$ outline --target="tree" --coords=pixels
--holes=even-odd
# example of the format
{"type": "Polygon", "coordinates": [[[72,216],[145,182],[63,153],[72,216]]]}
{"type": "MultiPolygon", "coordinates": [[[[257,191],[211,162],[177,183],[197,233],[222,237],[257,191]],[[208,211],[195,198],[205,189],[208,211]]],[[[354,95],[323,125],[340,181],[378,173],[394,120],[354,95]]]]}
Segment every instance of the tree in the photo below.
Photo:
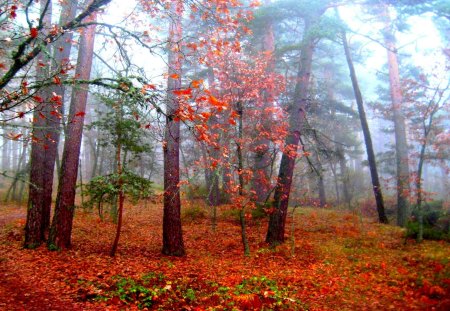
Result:
{"type": "Polygon", "coordinates": [[[308,96],[315,39],[311,31],[317,24],[325,9],[319,6],[311,10],[310,14],[304,17],[304,23],[303,38],[301,46],[301,56],[298,71],[296,84],[292,103],[288,109],[289,117],[288,133],[284,144],[284,148],[279,170],[277,183],[275,189],[268,229],[266,237],[266,242],[274,245],[284,242],[284,236],[288,205],[290,192],[299,142],[302,128],[304,121],[308,96]]]}
{"type": "MultiPolygon", "coordinates": [[[[35,247],[43,242],[50,223],[50,217],[55,163],[57,155],[60,133],[60,121],[64,102],[65,88],[61,83],[56,83],[48,87],[42,88],[39,93],[42,103],[34,112],[33,135],[31,155],[30,183],[27,222],[25,229],[25,247],[35,247]]],[[[64,73],[70,54],[73,34],[70,32],[53,43],[53,60],[46,57],[51,51],[39,54],[36,68],[39,78],[44,81],[50,78],[50,74],[55,74],[55,79],[64,79],[64,73]]],[[[64,25],[75,17],[77,2],[72,0],[60,17],[59,25],[64,25]]],[[[52,8],[48,1],[41,0],[42,21],[50,29],[52,8]]]]}
{"type": "Polygon", "coordinates": [[[373,147],[371,136],[364,108],[362,95],[359,86],[350,51],[347,40],[345,31],[343,29],[342,34],[342,38],[344,50],[349,70],[356,101],[357,103],[359,116],[364,137],[371,176],[372,186],[377,208],[379,222],[384,223],[388,223],[388,220],[385,214],[384,204],[380,181],[379,180],[378,172],[373,147]]]}
{"type": "MultiPolygon", "coordinates": [[[[73,19],[62,25],[53,29],[47,34],[41,37],[37,36],[44,26],[44,23],[40,23],[36,28],[30,21],[29,11],[34,2],[29,0],[23,9],[27,22],[28,29],[24,31],[27,35],[23,36],[15,36],[14,44],[16,48],[7,61],[9,67],[6,71],[0,78],[0,91],[3,90],[0,99],[0,112],[12,109],[14,107],[23,103],[25,98],[29,98],[32,94],[25,92],[22,86],[10,86],[10,82],[14,80],[19,72],[27,66],[40,54],[43,49],[60,38],[65,32],[74,30],[85,27],[83,20],[98,10],[103,6],[111,2],[111,0],[93,0],[84,10],[73,19]],[[5,91],[3,91],[8,85],[12,88],[5,91]]],[[[12,6],[11,11],[10,18],[14,19],[17,15],[17,6],[12,6]]],[[[40,80],[37,86],[32,86],[30,83],[29,88],[39,88],[44,85],[40,80]]],[[[45,2],[48,5],[52,2],[49,0],[45,2]]]]}
{"type": "Polygon", "coordinates": [[[401,87],[398,61],[397,56],[397,50],[395,42],[395,36],[393,30],[393,24],[390,19],[389,11],[389,7],[385,5],[383,15],[385,26],[383,32],[387,55],[389,74],[389,81],[394,123],[396,168],[397,194],[397,225],[404,227],[406,224],[410,214],[408,199],[410,192],[408,145],[407,141],[405,119],[401,109],[403,102],[403,97],[401,87]]]}
{"type": "MultiPolygon", "coordinates": [[[[63,249],[71,247],[71,236],[75,205],[76,184],[78,172],[79,159],[86,104],[88,96],[88,86],[85,85],[75,88],[72,94],[65,141],[61,165],[61,172],[59,180],[58,191],[55,206],[55,211],[52,222],[48,242],[49,248],[63,249]]],[[[92,65],[96,24],[92,24],[84,29],[80,39],[76,69],[75,75],[84,81],[89,79],[92,65]]],[[[90,22],[96,22],[96,11],[87,20],[90,22]]]]}
{"type": "Polygon", "coordinates": [[[423,188],[423,169],[426,161],[431,162],[432,160],[445,161],[448,155],[439,153],[441,146],[438,137],[446,135],[444,121],[448,118],[449,98],[448,93],[450,82],[443,83],[443,79],[436,74],[440,71],[437,69],[435,73],[427,76],[420,68],[413,68],[411,71],[412,76],[408,78],[403,79],[402,84],[405,102],[408,106],[406,112],[412,122],[409,126],[412,136],[419,147],[419,151],[415,155],[417,159],[417,169],[415,173],[415,183],[416,205],[419,227],[417,238],[418,243],[423,240],[423,232],[424,220],[422,206],[425,199],[425,192],[423,188]],[[433,146],[436,151],[427,152],[428,146],[433,146]],[[437,85],[433,85],[433,80],[438,81],[437,85]]]}
{"type": "Polygon", "coordinates": [[[179,151],[180,145],[180,122],[174,119],[180,107],[180,101],[183,95],[181,88],[181,74],[182,60],[183,56],[179,45],[182,39],[182,26],[181,22],[183,9],[183,1],[174,1],[171,5],[170,11],[172,15],[169,26],[168,53],[168,61],[169,67],[167,89],[167,98],[166,121],[163,150],[164,154],[164,204],[163,227],[163,244],[162,253],[166,255],[175,256],[185,256],[185,251],[182,233],[181,218],[180,181],[179,151]]]}

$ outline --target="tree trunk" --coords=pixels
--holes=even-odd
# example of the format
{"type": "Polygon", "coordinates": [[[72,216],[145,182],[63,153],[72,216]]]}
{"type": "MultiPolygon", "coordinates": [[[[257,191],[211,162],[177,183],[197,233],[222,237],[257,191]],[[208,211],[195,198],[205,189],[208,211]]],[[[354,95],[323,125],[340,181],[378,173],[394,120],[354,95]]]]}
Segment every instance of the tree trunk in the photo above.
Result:
{"type": "MultiPolygon", "coordinates": [[[[32,248],[42,243],[50,224],[50,215],[52,199],[55,162],[58,155],[58,146],[60,138],[60,120],[59,115],[62,115],[62,109],[64,102],[65,86],[56,84],[43,90],[41,95],[45,102],[42,111],[35,111],[34,115],[33,132],[33,137],[38,138],[32,141],[31,156],[29,198],[27,216],[27,222],[25,230],[25,247],[32,248]],[[60,98],[55,98],[53,93],[57,94],[60,98]]],[[[59,72],[64,65],[68,62],[71,50],[72,32],[68,32],[52,45],[58,47],[53,50],[54,65],[51,66],[52,72],[59,72]]],[[[65,24],[76,16],[77,1],[71,1],[70,4],[61,15],[60,21],[60,25],[65,24]]],[[[43,77],[47,77],[50,64],[44,53],[41,53],[37,61],[48,65],[44,67],[37,66],[37,75],[43,77]]],[[[48,13],[44,17],[44,21],[47,25],[51,25],[51,4],[47,9],[48,13]]],[[[41,0],[41,7],[44,8],[48,0],[41,0]]]]}
{"type": "MultiPolygon", "coordinates": [[[[71,247],[71,235],[75,204],[76,185],[81,144],[84,120],[84,114],[86,107],[89,85],[85,85],[74,88],[72,95],[68,120],[66,136],[61,166],[61,173],[55,207],[55,211],[52,223],[48,242],[49,248],[61,248],[63,249],[71,247]]],[[[95,34],[95,25],[87,26],[81,36],[79,47],[77,64],[75,76],[82,80],[89,80],[92,64],[95,34]]],[[[95,11],[85,22],[94,22],[97,20],[95,11]]]]}
{"type": "MultiPolygon", "coordinates": [[[[123,183],[122,174],[121,151],[121,144],[120,142],[121,138],[120,129],[118,129],[118,140],[117,138],[118,144],[116,150],[117,171],[118,177],[118,183],[119,191],[118,198],[119,202],[118,211],[118,218],[115,237],[110,253],[110,257],[114,257],[117,250],[121,231],[122,223],[123,210],[124,200],[123,183]]],[[[120,118],[122,118],[122,111],[120,111],[120,118]]]]}
{"type": "Polygon", "coordinates": [[[304,37],[303,43],[301,49],[301,57],[293,101],[291,106],[288,111],[290,115],[289,119],[288,132],[284,146],[285,149],[282,156],[279,171],[277,183],[274,194],[273,211],[270,217],[266,241],[272,245],[275,245],[284,242],[284,237],[286,220],[289,198],[295,163],[300,137],[300,131],[304,123],[305,111],[308,98],[314,42],[312,37],[309,33],[311,26],[311,20],[305,20],[304,37]]]}
{"type": "Polygon", "coordinates": [[[384,38],[387,52],[389,75],[390,89],[394,119],[395,142],[396,158],[396,165],[397,171],[396,175],[397,185],[397,225],[403,227],[405,226],[410,215],[408,196],[410,192],[408,150],[405,121],[402,110],[403,97],[401,88],[398,62],[397,57],[397,51],[395,43],[395,37],[392,28],[392,24],[387,6],[385,6],[385,21],[384,38]]]}
{"type": "Polygon", "coordinates": [[[343,32],[342,36],[345,54],[350,73],[353,88],[358,108],[358,111],[365,142],[366,149],[369,165],[373,190],[377,208],[379,222],[384,223],[388,223],[388,220],[385,214],[384,204],[381,187],[379,179],[370,131],[368,125],[364,108],[362,96],[359,87],[350,52],[347,41],[345,32],[343,32]]]}
{"type": "MultiPolygon", "coordinates": [[[[51,198],[52,185],[46,185],[46,178],[48,174],[46,170],[46,151],[50,146],[53,143],[47,139],[46,118],[49,117],[48,108],[51,104],[47,102],[39,105],[35,108],[33,115],[33,126],[32,133],[33,139],[31,149],[31,155],[30,182],[27,218],[25,228],[25,235],[24,248],[34,248],[42,244],[45,240],[46,233],[48,229],[50,220],[51,198]],[[49,189],[50,191],[50,202],[48,205],[47,198],[49,189]]],[[[37,58],[36,73],[43,81],[49,78],[49,59],[45,53],[40,53],[37,58]],[[47,64],[45,67],[38,64],[47,64]]],[[[42,23],[49,26],[51,23],[52,5],[48,0],[40,0],[40,15],[42,19],[42,23]]],[[[48,89],[43,89],[38,92],[39,96],[46,101],[50,99],[48,89]]]]}
{"type": "Polygon", "coordinates": [[[344,199],[346,204],[350,207],[351,199],[349,191],[348,182],[349,180],[347,162],[345,156],[344,150],[343,150],[342,146],[337,146],[337,151],[339,159],[340,174],[344,199]]]}
{"type": "Polygon", "coordinates": [[[238,161],[238,169],[239,191],[239,196],[242,197],[242,204],[239,215],[241,230],[241,238],[245,256],[250,256],[250,250],[247,236],[246,231],[245,210],[245,206],[244,191],[244,185],[245,187],[243,172],[243,156],[242,152],[243,132],[243,110],[242,103],[237,103],[237,111],[239,115],[238,128],[238,139],[236,142],[237,147],[236,149],[238,161]]]}
{"type": "Polygon", "coordinates": [[[172,92],[181,88],[181,79],[180,75],[182,67],[181,61],[182,55],[178,48],[178,45],[182,38],[181,14],[178,10],[183,8],[183,3],[179,1],[172,3],[171,10],[174,13],[169,26],[168,63],[169,64],[168,91],[167,100],[165,138],[163,149],[164,155],[164,204],[163,227],[163,244],[162,253],[166,255],[175,256],[184,256],[185,252],[182,233],[181,216],[181,204],[179,188],[180,174],[179,156],[180,134],[180,123],[174,120],[174,115],[179,108],[179,99],[172,92]],[[174,73],[179,76],[174,78],[174,73]]]}

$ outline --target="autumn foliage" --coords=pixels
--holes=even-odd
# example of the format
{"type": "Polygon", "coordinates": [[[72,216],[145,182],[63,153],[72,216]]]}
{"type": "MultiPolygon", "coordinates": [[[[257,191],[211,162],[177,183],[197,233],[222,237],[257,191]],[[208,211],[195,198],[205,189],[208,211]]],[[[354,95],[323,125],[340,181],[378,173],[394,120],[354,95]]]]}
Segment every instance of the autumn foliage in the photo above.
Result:
{"type": "MultiPolygon", "coordinates": [[[[421,244],[403,238],[401,230],[391,226],[381,225],[346,212],[301,208],[295,215],[295,231],[289,233],[287,244],[271,250],[264,242],[264,225],[254,221],[249,222],[249,238],[252,255],[244,258],[239,244],[239,223],[221,206],[217,231],[212,234],[209,219],[200,217],[186,222],[184,227],[185,241],[188,253],[186,258],[173,258],[160,255],[161,211],[160,205],[142,202],[136,206],[126,204],[122,243],[115,258],[109,257],[110,239],[115,229],[113,223],[101,221],[95,213],[80,211],[74,219],[74,248],[68,251],[54,253],[42,247],[34,251],[24,250],[22,244],[25,208],[9,205],[1,209],[1,236],[0,255],[2,262],[0,292],[0,306],[7,306],[7,310],[39,309],[70,310],[183,310],[232,310],[281,310],[392,309],[429,309],[446,310],[450,305],[450,272],[448,262],[449,250],[448,243],[427,241],[421,244]]],[[[203,203],[183,201],[184,211],[192,208],[203,203]]]]}

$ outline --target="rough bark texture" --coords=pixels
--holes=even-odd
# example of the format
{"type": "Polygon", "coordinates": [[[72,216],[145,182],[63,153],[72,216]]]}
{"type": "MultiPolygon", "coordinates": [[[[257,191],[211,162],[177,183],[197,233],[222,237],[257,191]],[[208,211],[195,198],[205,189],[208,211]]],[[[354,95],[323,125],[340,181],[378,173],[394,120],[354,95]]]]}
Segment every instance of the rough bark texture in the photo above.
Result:
{"type": "MultiPolygon", "coordinates": [[[[33,114],[33,126],[32,133],[33,139],[31,149],[31,159],[29,195],[28,203],[27,218],[25,228],[25,237],[24,248],[34,248],[42,244],[45,240],[46,233],[49,227],[50,217],[51,199],[52,185],[53,179],[51,180],[50,185],[46,184],[49,172],[46,171],[46,151],[52,143],[46,137],[47,130],[46,123],[46,119],[49,115],[48,112],[50,103],[46,102],[39,105],[35,110],[33,114]],[[48,191],[50,191],[50,203],[48,200],[48,191]]],[[[40,0],[40,8],[41,22],[48,27],[51,23],[52,6],[47,0],[40,0]]],[[[44,80],[49,79],[49,66],[43,67],[36,64],[36,73],[38,78],[44,80]]],[[[37,58],[37,63],[48,64],[50,60],[45,53],[40,53],[37,58]]],[[[49,93],[47,88],[38,92],[39,96],[46,100],[49,98],[49,93]]]]}
{"type": "Polygon", "coordinates": [[[179,158],[180,136],[180,123],[173,120],[174,113],[179,109],[179,99],[173,94],[173,90],[181,89],[181,78],[179,77],[181,72],[181,54],[178,49],[178,43],[182,37],[181,14],[176,14],[177,5],[183,7],[182,1],[179,1],[172,4],[171,9],[174,15],[170,22],[169,28],[168,61],[169,67],[168,90],[166,116],[165,140],[163,149],[164,155],[164,204],[163,227],[163,244],[162,253],[166,255],[175,256],[185,256],[185,251],[182,234],[181,215],[181,205],[179,188],[180,174],[179,158]],[[174,79],[172,75],[177,73],[178,77],[174,79]]]}
{"type": "Polygon", "coordinates": [[[308,94],[310,82],[311,69],[314,46],[312,37],[308,35],[311,25],[310,21],[306,19],[304,32],[305,36],[301,50],[301,56],[296,86],[292,105],[289,109],[289,123],[288,134],[284,143],[285,150],[282,156],[277,183],[274,194],[273,208],[273,212],[270,216],[268,231],[266,237],[266,242],[275,245],[284,242],[284,238],[286,219],[290,192],[298,146],[300,138],[300,131],[304,122],[306,105],[308,101],[308,94]]]}
{"type": "Polygon", "coordinates": [[[378,213],[379,222],[384,223],[388,223],[388,220],[385,214],[384,204],[381,187],[378,174],[371,136],[364,108],[363,101],[352,60],[346,37],[345,33],[343,33],[343,41],[344,49],[352,83],[353,88],[358,108],[358,111],[365,142],[371,177],[372,185],[378,213]]]}
{"type": "Polygon", "coordinates": [[[409,166],[408,149],[406,133],[405,119],[401,110],[403,98],[400,81],[399,69],[394,34],[392,30],[392,23],[389,16],[388,6],[385,6],[385,21],[384,38],[387,52],[390,88],[394,121],[395,140],[396,162],[397,171],[396,175],[397,185],[397,225],[404,227],[410,215],[408,196],[410,192],[409,171],[409,166]]]}
{"type": "MultiPolygon", "coordinates": [[[[54,215],[50,231],[48,243],[50,248],[69,248],[71,245],[71,235],[75,203],[76,185],[82,136],[84,120],[84,114],[86,107],[88,92],[88,84],[74,88],[71,99],[66,136],[63,153],[59,183],[54,215]]],[[[81,37],[79,47],[76,71],[75,75],[80,79],[85,80],[89,80],[92,64],[95,33],[95,24],[85,28],[81,37]]],[[[96,22],[96,13],[93,13],[87,21],[92,22],[96,22]]]]}
{"type": "MultiPolygon", "coordinates": [[[[60,85],[56,84],[42,90],[41,96],[44,100],[44,104],[41,109],[34,114],[35,123],[33,123],[33,135],[40,140],[32,142],[29,200],[29,210],[27,214],[27,224],[25,232],[25,247],[32,247],[36,244],[40,244],[43,240],[38,243],[34,240],[38,233],[33,231],[39,227],[31,224],[36,222],[35,216],[41,216],[40,236],[45,240],[45,234],[49,227],[50,223],[50,213],[51,207],[55,164],[58,153],[58,146],[60,138],[60,118],[57,116],[62,114],[62,106],[64,102],[65,88],[62,84],[60,85]],[[60,99],[52,101],[53,93],[59,95],[60,99]],[[37,185],[37,188],[31,185],[37,185]],[[38,210],[42,211],[40,214],[38,210]]],[[[43,71],[51,68],[52,73],[58,73],[68,60],[70,55],[73,33],[69,32],[53,44],[53,61],[52,66],[41,68],[40,65],[37,72],[40,77],[45,76],[43,71]]],[[[69,5],[60,18],[59,25],[64,25],[69,21],[74,19],[76,12],[77,1],[71,1],[69,5]]],[[[45,24],[51,25],[50,16],[51,7],[48,7],[49,12],[45,20],[45,24]]],[[[44,56],[39,56],[38,61],[42,63],[48,63],[49,60],[43,60],[44,56]]],[[[59,79],[64,80],[63,75],[59,79]]]]}

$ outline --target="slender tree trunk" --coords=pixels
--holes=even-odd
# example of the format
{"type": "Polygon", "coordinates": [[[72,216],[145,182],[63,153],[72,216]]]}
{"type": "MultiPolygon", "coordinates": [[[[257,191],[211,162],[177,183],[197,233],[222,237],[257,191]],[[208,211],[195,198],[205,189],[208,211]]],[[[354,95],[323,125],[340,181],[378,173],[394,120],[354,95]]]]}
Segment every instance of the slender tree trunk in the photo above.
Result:
{"type": "MultiPolygon", "coordinates": [[[[237,111],[239,115],[238,126],[238,140],[236,143],[237,147],[238,167],[239,192],[239,196],[243,198],[244,196],[244,189],[245,183],[244,185],[243,166],[243,162],[242,146],[241,146],[243,139],[243,110],[242,103],[237,103],[237,111]]],[[[241,238],[245,256],[250,256],[250,250],[246,231],[245,210],[245,200],[243,199],[241,204],[242,204],[239,215],[240,222],[241,228],[241,238]]]]}
{"type": "Polygon", "coordinates": [[[331,163],[330,166],[333,176],[333,180],[335,188],[336,196],[336,204],[339,205],[340,203],[340,193],[338,180],[335,163],[331,163]]]}
{"type": "Polygon", "coordinates": [[[170,21],[169,31],[168,60],[169,67],[168,90],[167,100],[165,138],[163,150],[164,152],[164,204],[163,227],[163,244],[162,253],[166,255],[175,256],[184,256],[185,252],[182,233],[181,216],[181,204],[179,187],[180,175],[179,155],[180,137],[180,123],[174,120],[174,115],[179,108],[179,99],[172,92],[181,88],[181,77],[180,77],[182,66],[181,61],[182,55],[179,49],[178,45],[182,38],[182,30],[180,8],[182,12],[183,4],[181,1],[176,1],[171,5],[171,10],[173,17],[170,21]],[[179,76],[174,78],[174,73],[179,76]]]}
{"type": "Polygon", "coordinates": [[[377,208],[379,222],[384,223],[388,223],[388,220],[385,214],[384,204],[381,187],[379,179],[370,131],[368,125],[363,103],[363,99],[359,87],[350,52],[347,41],[345,32],[342,32],[344,49],[349,69],[355,96],[358,108],[359,116],[364,137],[366,149],[369,165],[373,190],[377,208]]]}
{"type": "Polygon", "coordinates": [[[405,120],[402,110],[403,97],[401,88],[399,70],[395,40],[395,36],[392,29],[392,24],[387,6],[385,6],[385,21],[384,38],[387,52],[390,87],[394,120],[395,141],[396,161],[396,165],[397,171],[396,175],[397,183],[397,225],[403,227],[405,226],[410,215],[408,196],[410,192],[409,169],[408,147],[407,142],[405,120]]]}
{"type": "MultiPolygon", "coordinates": [[[[122,224],[123,210],[124,201],[123,182],[122,174],[121,151],[121,137],[120,130],[118,130],[119,135],[117,139],[118,143],[116,151],[117,171],[118,177],[118,185],[119,189],[118,198],[119,202],[118,213],[118,218],[115,237],[110,253],[110,257],[114,257],[117,250],[121,231],[122,224]]],[[[122,118],[122,111],[120,111],[120,118],[122,118]]]]}
{"type": "MultiPolygon", "coordinates": [[[[45,236],[50,224],[50,215],[52,199],[54,172],[55,165],[58,155],[58,146],[60,138],[60,116],[62,112],[64,102],[65,86],[56,84],[43,90],[42,97],[46,103],[41,110],[34,112],[33,135],[36,139],[32,141],[29,198],[27,216],[27,221],[25,231],[25,247],[34,247],[40,244],[45,240],[45,236]]],[[[72,32],[68,32],[52,45],[58,47],[53,49],[53,65],[49,64],[49,59],[45,58],[45,53],[41,53],[38,59],[38,63],[47,64],[46,67],[37,66],[37,70],[38,76],[47,77],[49,68],[54,72],[60,72],[69,59],[71,50],[72,32]]],[[[65,24],[76,16],[77,1],[71,1],[65,11],[61,14],[60,25],[65,24]]],[[[47,25],[51,25],[51,4],[47,8],[48,13],[44,15],[44,20],[47,25]]],[[[45,8],[47,4],[47,0],[41,0],[41,7],[45,8]]],[[[63,75],[60,79],[64,79],[63,75]]]]}
{"type": "Polygon", "coordinates": [[[417,200],[416,200],[418,216],[419,228],[417,239],[418,243],[423,241],[423,232],[424,226],[423,219],[422,200],[423,202],[422,191],[422,179],[423,167],[425,159],[425,154],[427,146],[429,133],[430,133],[434,115],[437,110],[433,110],[430,114],[428,121],[428,125],[427,126],[424,120],[423,127],[424,136],[421,144],[421,148],[419,158],[417,173],[416,186],[417,200]]]}
{"type": "Polygon", "coordinates": [[[289,116],[288,134],[285,141],[284,147],[285,149],[281,159],[277,183],[274,195],[273,208],[274,210],[270,217],[266,241],[272,245],[275,245],[284,242],[285,226],[290,192],[294,169],[300,137],[300,131],[304,123],[305,111],[308,100],[312,60],[314,47],[313,38],[309,33],[311,26],[311,20],[305,20],[304,38],[301,50],[301,56],[295,91],[292,105],[289,109],[289,116]]]}
{"type": "Polygon", "coordinates": [[[339,159],[340,174],[344,199],[347,205],[350,207],[351,199],[349,191],[348,182],[349,180],[347,163],[344,152],[343,148],[341,146],[337,146],[337,151],[339,159]]]}
{"type": "MultiPolygon", "coordinates": [[[[61,167],[61,173],[55,207],[55,211],[50,231],[48,243],[50,248],[69,248],[71,245],[71,236],[75,204],[76,187],[79,159],[81,146],[84,118],[88,94],[88,84],[74,89],[72,94],[65,141],[61,167]]],[[[75,74],[79,79],[88,80],[90,77],[93,56],[95,33],[95,25],[91,25],[86,27],[80,37],[77,65],[75,74]]],[[[85,21],[90,22],[96,22],[96,13],[95,12],[85,21]]]]}

